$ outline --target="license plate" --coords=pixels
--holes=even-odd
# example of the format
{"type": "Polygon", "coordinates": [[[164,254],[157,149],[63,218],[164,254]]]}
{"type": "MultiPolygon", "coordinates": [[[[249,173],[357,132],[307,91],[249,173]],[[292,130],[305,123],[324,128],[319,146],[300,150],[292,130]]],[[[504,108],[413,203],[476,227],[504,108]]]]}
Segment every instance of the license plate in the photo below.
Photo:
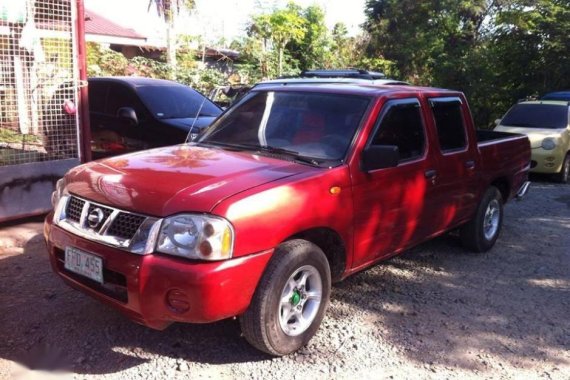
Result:
{"type": "Polygon", "coordinates": [[[103,267],[101,258],[72,247],[67,247],[65,250],[65,260],[64,265],[66,269],[70,271],[86,277],[99,283],[103,283],[103,267]]]}

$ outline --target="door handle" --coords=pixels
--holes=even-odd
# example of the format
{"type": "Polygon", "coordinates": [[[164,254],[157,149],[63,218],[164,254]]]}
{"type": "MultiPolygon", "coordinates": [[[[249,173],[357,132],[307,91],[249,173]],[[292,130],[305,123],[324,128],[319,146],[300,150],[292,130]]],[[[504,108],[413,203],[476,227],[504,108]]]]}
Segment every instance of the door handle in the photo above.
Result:
{"type": "Polygon", "coordinates": [[[435,185],[437,174],[437,170],[433,169],[428,169],[430,170],[426,170],[424,174],[426,179],[430,180],[433,186],[434,185],[435,185]]]}
{"type": "Polygon", "coordinates": [[[426,170],[424,174],[426,178],[432,181],[434,183],[437,176],[437,171],[434,169],[429,169],[431,170],[426,170]]]}
{"type": "Polygon", "coordinates": [[[469,160],[465,162],[465,167],[468,169],[474,169],[475,167],[475,161],[473,160],[469,160]]]}

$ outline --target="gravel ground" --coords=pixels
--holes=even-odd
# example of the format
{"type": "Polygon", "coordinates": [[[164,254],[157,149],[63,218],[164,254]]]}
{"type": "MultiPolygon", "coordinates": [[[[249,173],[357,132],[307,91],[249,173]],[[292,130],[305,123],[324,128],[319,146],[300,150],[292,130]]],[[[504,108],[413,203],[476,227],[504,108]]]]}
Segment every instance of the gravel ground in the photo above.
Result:
{"type": "Polygon", "coordinates": [[[398,379],[495,378],[570,379],[570,186],[540,182],[534,183],[526,200],[507,205],[503,233],[490,253],[478,255],[466,253],[453,235],[445,236],[420,246],[334,286],[330,308],[320,330],[307,347],[296,354],[282,358],[271,358],[250,347],[240,335],[238,321],[230,320],[208,325],[174,325],[162,332],[154,331],[131,322],[110,308],[68,287],[51,272],[41,234],[42,226],[39,220],[2,226],[0,232],[0,378],[45,378],[48,374],[61,379],[61,372],[72,378],[172,378],[197,379],[254,378],[258,379],[325,378],[394,378],[398,379]]]}

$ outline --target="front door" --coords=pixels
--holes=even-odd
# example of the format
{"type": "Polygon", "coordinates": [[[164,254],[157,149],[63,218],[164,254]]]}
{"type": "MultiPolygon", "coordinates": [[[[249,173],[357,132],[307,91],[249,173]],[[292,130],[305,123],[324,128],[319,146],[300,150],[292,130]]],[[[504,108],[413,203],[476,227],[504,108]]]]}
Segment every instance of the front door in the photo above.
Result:
{"type": "Polygon", "coordinates": [[[366,146],[375,145],[395,145],[399,147],[400,161],[396,167],[376,170],[367,173],[359,168],[352,171],[354,208],[355,215],[354,226],[354,254],[353,269],[370,262],[389,255],[413,244],[429,234],[431,230],[430,215],[433,211],[433,189],[432,176],[436,164],[428,153],[429,147],[424,118],[420,101],[415,98],[389,100],[384,106],[373,131],[368,140],[366,146]]]}

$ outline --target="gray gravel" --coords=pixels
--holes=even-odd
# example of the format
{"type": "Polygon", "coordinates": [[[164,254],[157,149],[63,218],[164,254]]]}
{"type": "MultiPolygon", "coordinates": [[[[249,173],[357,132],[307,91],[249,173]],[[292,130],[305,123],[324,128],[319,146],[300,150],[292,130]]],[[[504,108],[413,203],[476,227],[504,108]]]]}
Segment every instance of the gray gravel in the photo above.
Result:
{"type": "Polygon", "coordinates": [[[490,253],[475,255],[464,252],[453,234],[429,242],[334,286],[330,309],[316,337],[298,353],[284,358],[271,358],[250,347],[240,335],[238,321],[230,320],[208,325],[174,325],[161,333],[132,323],[113,310],[63,284],[50,270],[39,221],[1,226],[0,236],[0,378],[44,376],[57,370],[77,379],[99,377],[129,379],[149,378],[196,379],[252,378],[256,379],[337,378],[434,378],[525,378],[570,379],[570,187],[538,181],[523,202],[513,202],[507,206],[504,229],[495,248],[490,253]]]}

